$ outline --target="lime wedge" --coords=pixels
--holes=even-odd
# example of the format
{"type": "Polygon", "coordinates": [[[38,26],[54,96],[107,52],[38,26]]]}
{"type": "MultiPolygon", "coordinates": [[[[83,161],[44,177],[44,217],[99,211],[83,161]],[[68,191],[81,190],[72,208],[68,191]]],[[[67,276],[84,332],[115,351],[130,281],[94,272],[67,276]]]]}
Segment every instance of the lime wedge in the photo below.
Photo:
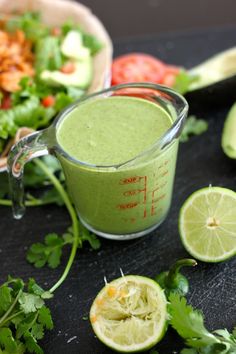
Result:
{"type": "Polygon", "coordinates": [[[90,310],[90,320],[94,331],[96,335],[102,342],[113,350],[121,352],[132,353],[149,349],[159,342],[165,333],[167,325],[167,304],[164,292],[156,282],[146,277],[129,275],[114,280],[105,286],[99,293],[95,299],[90,310]]]}
{"type": "Polygon", "coordinates": [[[179,220],[179,230],[182,242],[188,252],[195,258],[207,262],[218,262],[226,260],[236,254],[236,193],[228,189],[219,187],[210,187],[212,186],[198,190],[185,201],[180,211],[179,220]]]}

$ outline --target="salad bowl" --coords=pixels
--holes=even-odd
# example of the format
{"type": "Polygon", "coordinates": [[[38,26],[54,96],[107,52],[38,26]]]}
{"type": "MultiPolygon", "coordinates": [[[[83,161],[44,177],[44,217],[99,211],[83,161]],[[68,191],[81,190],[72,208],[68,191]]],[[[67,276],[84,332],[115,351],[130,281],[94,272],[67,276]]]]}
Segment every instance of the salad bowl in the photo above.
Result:
{"type": "MultiPolygon", "coordinates": [[[[70,22],[79,28],[81,28],[81,33],[85,33],[87,37],[94,38],[100,45],[100,49],[91,55],[91,78],[88,85],[84,89],[85,94],[95,92],[110,86],[110,73],[113,49],[111,40],[105,28],[101,22],[92,12],[89,8],[77,2],[68,0],[23,0],[19,1],[11,0],[0,0],[0,4],[1,20],[5,18],[13,18],[28,13],[38,13],[43,25],[53,29],[60,29],[65,23],[70,22]]],[[[7,156],[11,146],[24,136],[32,132],[32,128],[38,130],[38,127],[27,125],[21,125],[15,135],[9,135],[9,139],[4,142],[4,146],[0,151],[0,172],[6,171],[7,156]]],[[[1,106],[0,109],[0,122],[1,120],[1,113],[5,113],[6,108],[1,106]]],[[[1,139],[1,125],[0,123],[0,141],[1,139]]],[[[42,128],[46,127],[45,124],[42,128]]]]}

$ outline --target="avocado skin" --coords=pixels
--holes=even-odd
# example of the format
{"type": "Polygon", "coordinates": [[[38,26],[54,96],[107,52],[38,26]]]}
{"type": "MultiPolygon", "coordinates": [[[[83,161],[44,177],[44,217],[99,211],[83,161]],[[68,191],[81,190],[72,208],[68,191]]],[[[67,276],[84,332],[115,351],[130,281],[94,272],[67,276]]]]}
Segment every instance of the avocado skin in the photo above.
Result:
{"type": "Polygon", "coordinates": [[[223,80],[221,80],[210,85],[193,90],[186,93],[185,97],[192,107],[201,105],[206,106],[211,106],[213,105],[219,107],[223,107],[232,104],[236,101],[236,74],[223,80]]]}

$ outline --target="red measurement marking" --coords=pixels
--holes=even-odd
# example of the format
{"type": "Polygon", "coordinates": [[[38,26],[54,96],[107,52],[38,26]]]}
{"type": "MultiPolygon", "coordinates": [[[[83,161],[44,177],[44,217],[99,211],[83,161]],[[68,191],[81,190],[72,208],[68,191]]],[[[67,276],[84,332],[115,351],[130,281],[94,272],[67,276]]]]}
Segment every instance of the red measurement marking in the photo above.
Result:
{"type": "Polygon", "coordinates": [[[164,192],[163,194],[155,199],[152,200],[153,203],[156,203],[165,198],[166,194],[164,192]]]}
{"type": "Polygon", "coordinates": [[[169,171],[167,170],[165,170],[160,176],[160,177],[164,177],[164,176],[168,175],[169,171]]]}
{"type": "Polygon", "coordinates": [[[135,223],[136,222],[136,218],[132,217],[133,218],[123,218],[122,220],[127,223],[135,223]]]}
{"type": "Polygon", "coordinates": [[[164,188],[167,184],[167,181],[163,182],[160,186],[160,188],[164,188]]]}
{"type": "Polygon", "coordinates": [[[146,218],[147,216],[147,212],[146,207],[145,207],[143,215],[143,218],[146,218]]]}
{"type": "Polygon", "coordinates": [[[136,190],[130,190],[123,192],[124,197],[125,196],[129,196],[127,197],[132,196],[133,196],[138,194],[144,192],[144,190],[140,190],[138,189],[136,190]]]}
{"type": "Polygon", "coordinates": [[[140,202],[135,201],[137,202],[132,202],[124,204],[121,204],[117,205],[117,209],[118,208],[121,210],[131,209],[136,207],[139,203],[140,202]]]}
{"type": "Polygon", "coordinates": [[[147,176],[144,176],[144,191],[143,189],[144,193],[144,199],[143,203],[146,204],[147,198],[147,176]]]}
{"type": "Polygon", "coordinates": [[[129,177],[127,178],[121,179],[119,183],[123,185],[134,183],[138,183],[139,182],[143,179],[145,179],[148,177],[144,176],[131,176],[133,177],[129,177]]]}
{"type": "Polygon", "coordinates": [[[162,213],[163,212],[163,208],[158,208],[157,210],[157,207],[153,205],[151,209],[151,216],[157,215],[162,213]]]}

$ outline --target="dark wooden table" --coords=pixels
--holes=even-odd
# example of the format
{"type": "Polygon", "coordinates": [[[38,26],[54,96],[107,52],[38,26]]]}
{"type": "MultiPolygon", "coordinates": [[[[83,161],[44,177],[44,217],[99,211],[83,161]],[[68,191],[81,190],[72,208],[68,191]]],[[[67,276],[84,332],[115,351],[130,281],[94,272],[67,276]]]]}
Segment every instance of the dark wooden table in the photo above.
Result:
{"type": "MultiPolygon", "coordinates": [[[[78,252],[75,262],[67,280],[56,293],[54,299],[49,303],[55,323],[55,329],[47,334],[41,344],[47,354],[77,354],[103,354],[112,352],[96,339],[92,331],[88,320],[83,320],[83,316],[87,316],[94,297],[104,284],[103,276],[107,276],[108,281],[120,276],[120,266],[125,274],[138,274],[152,277],[169,267],[173,260],[188,256],[179,239],[177,224],[179,210],[186,197],[196,190],[209,184],[235,189],[236,181],[236,162],[228,159],[222,152],[220,142],[224,118],[229,107],[215,108],[213,106],[207,109],[198,104],[194,112],[209,122],[209,131],[199,137],[194,137],[187,143],[181,144],[179,154],[172,206],[167,219],[160,228],[144,238],[122,243],[103,240],[100,252],[92,251],[87,247],[78,252]]],[[[27,247],[34,242],[41,240],[46,233],[55,232],[63,233],[69,223],[68,215],[63,208],[48,206],[43,208],[28,209],[24,218],[20,221],[13,220],[10,209],[1,207],[0,246],[0,282],[4,281],[8,274],[25,278],[33,276],[44,288],[50,287],[62,272],[68,254],[64,254],[62,265],[56,270],[45,269],[37,270],[26,262],[25,255],[27,247]]],[[[231,330],[236,323],[236,289],[235,285],[236,271],[236,257],[227,262],[219,264],[207,264],[199,262],[198,268],[185,271],[190,280],[191,289],[188,297],[190,302],[204,312],[207,326],[211,329],[224,328],[231,330]]],[[[218,30],[193,32],[188,34],[180,33],[136,40],[123,40],[115,43],[115,55],[133,51],[140,51],[153,54],[170,63],[190,67],[219,51],[235,45],[236,27],[218,30]]],[[[160,354],[178,353],[184,344],[171,329],[157,348],[160,354]]]]}

